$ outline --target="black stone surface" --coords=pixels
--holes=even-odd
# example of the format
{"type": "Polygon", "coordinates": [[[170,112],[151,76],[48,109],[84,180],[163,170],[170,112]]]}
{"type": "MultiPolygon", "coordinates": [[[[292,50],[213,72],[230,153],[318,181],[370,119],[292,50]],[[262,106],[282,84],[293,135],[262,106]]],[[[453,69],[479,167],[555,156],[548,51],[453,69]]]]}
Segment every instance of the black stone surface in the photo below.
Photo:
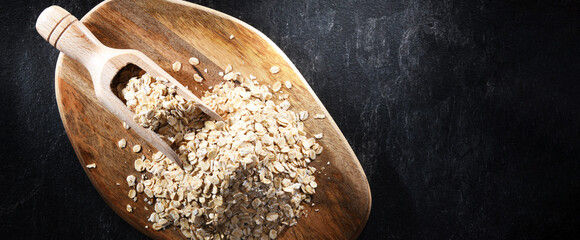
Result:
{"type": "MultiPolygon", "coordinates": [[[[580,11],[578,1],[490,1],[428,0],[390,1],[323,0],[319,1],[199,1],[199,3],[234,16],[262,31],[280,46],[306,78],[342,130],[361,162],[371,186],[373,197],[372,213],[360,239],[579,239],[580,216],[580,11]]],[[[68,141],[57,110],[53,79],[57,53],[34,30],[35,20],[42,10],[52,4],[59,4],[80,18],[99,1],[35,1],[1,1],[0,6],[1,51],[0,101],[0,239],[146,239],[143,235],[128,225],[105,204],[86,177],[68,141]]]]}

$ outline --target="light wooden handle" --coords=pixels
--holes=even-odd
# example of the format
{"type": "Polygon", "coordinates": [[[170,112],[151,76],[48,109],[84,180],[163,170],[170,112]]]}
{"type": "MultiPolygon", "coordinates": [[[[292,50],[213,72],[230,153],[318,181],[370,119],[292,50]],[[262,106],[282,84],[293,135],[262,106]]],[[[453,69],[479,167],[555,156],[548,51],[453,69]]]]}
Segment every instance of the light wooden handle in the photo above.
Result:
{"type": "Polygon", "coordinates": [[[217,121],[223,121],[222,117],[208,107],[198,98],[141,52],[134,50],[109,48],[104,45],[91,33],[89,29],[63,8],[56,6],[52,6],[45,9],[37,19],[36,28],[40,35],[52,45],[65,54],[84,65],[91,75],[94,87],[95,95],[108,110],[120,119],[130,125],[134,131],[181,167],[182,163],[173,149],[168,145],[154,132],[138,125],[133,119],[133,114],[126,106],[111,90],[111,81],[117,72],[129,63],[133,63],[144,70],[155,75],[162,76],[178,89],[179,94],[196,103],[195,106],[217,121]]]}
{"type": "Polygon", "coordinates": [[[107,52],[109,48],[105,46],[75,17],[70,13],[64,9],[58,6],[52,6],[45,9],[39,16],[36,23],[36,28],[39,34],[52,45],[68,56],[80,62],[90,70],[89,66],[92,58],[99,55],[99,53],[107,52]]]}

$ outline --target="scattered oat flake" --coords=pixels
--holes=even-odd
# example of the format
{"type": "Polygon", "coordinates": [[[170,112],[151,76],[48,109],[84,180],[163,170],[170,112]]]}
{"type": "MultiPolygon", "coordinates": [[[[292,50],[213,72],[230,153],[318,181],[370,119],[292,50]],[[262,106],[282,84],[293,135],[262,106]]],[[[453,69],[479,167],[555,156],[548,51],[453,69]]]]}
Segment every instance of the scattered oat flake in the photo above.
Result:
{"type": "Polygon", "coordinates": [[[87,168],[90,169],[96,168],[96,163],[93,163],[86,165],[87,168]]]}
{"type": "Polygon", "coordinates": [[[303,111],[299,112],[299,119],[303,121],[307,119],[308,117],[308,112],[306,111],[303,111]]]}
{"type": "Polygon", "coordinates": [[[193,76],[195,81],[198,82],[202,82],[203,81],[203,77],[202,77],[198,74],[194,74],[194,76],[193,76]]]}
{"type": "Polygon", "coordinates": [[[250,80],[254,80],[257,79],[254,75],[250,74],[249,77],[250,80]]]}
{"type": "Polygon", "coordinates": [[[233,67],[232,66],[228,64],[226,68],[224,73],[226,74],[231,72],[233,69],[233,67]]]}
{"type": "Polygon", "coordinates": [[[277,82],[273,84],[272,87],[272,91],[277,92],[281,89],[281,83],[279,82],[277,82]]]}
{"type": "Polygon", "coordinates": [[[142,149],[141,145],[135,145],[135,147],[134,145],[132,149],[134,151],[132,152],[139,153],[142,149]]]}
{"type": "Polygon", "coordinates": [[[232,35],[230,35],[229,39],[233,39],[235,37],[232,33],[232,35]]]}
{"type": "Polygon", "coordinates": [[[177,61],[175,62],[174,62],[172,66],[174,72],[175,70],[176,72],[181,70],[181,62],[177,61]]]}
{"type": "Polygon", "coordinates": [[[315,134],[314,136],[316,139],[320,139],[323,138],[323,133],[317,133],[319,134],[315,134]]]}
{"type": "Polygon", "coordinates": [[[291,89],[292,87],[292,83],[290,81],[286,81],[285,83],[285,87],[288,89],[291,89]]]}
{"type": "Polygon", "coordinates": [[[327,165],[330,165],[330,162],[328,160],[327,165]]]}
{"type": "Polygon", "coordinates": [[[122,139],[118,141],[118,147],[121,149],[126,147],[126,143],[127,143],[125,139],[122,139]]]}
{"type": "Polygon", "coordinates": [[[136,192],[134,189],[130,189],[128,193],[128,197],[131,198],[135,198],[137,193],[136,192]]]}
{"type": "Polygon", "coordinates": [[[273,66],[270,68],[270,72],[273,74],[275,74],[279,72],[280,70],[281,69],[277,66],[273,66]]]}
{"type": "Polygon", "coordinates": [[[126,180],[129,187],[131,187],[135,186],[136,177],[134,175],[131,175],[127,176],[126,180]]]}
{"type": "Polygon", "coordinates": [[[139,172],[141,172],[145,170],[145,166],[143,161],[142,159],[138,159],[134,161],[134,168],[139,172]]]}
{"type": "Polygon", "coordinates": [[[131,205],[129,204],[127,204],[126,208],[127,212],[131,213],[132,211],[133,213],[133,209],[131,205]]]}
{"type": "Polygon", "coordinates": [[[224,75],[224,73],[220,71],[218,74],[218,75],[223,77],[224,75]]]}
{"type": "Polygon", "coordinates": [[[125,122],[123,122],[123,127],[127,130],[131,129],[130,128],[130,126],[125,122]]]}
{"type": "Polygon", "coordinates": [[[324,119],[325,117],[325,115],[323,114],[317,114],[313,117],[316,119],[324,119]]]}
{"type": "Polygon", "coordinates": [[[198,65],[200,62],[198,58],[192,57],[189,59],[189,63],[192,65],[198,65]]]}

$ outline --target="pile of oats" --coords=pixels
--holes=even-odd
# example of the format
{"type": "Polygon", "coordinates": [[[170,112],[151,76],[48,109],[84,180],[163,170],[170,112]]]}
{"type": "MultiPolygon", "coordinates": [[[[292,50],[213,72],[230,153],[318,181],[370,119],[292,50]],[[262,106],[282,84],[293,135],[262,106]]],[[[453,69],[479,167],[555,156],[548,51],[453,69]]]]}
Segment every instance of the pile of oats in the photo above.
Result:
{"type": "Polygon", "coordinates": [[[130,110],[135,113],[134,120],[142,126],[150,129],[160,134],[161,138],[165,140],[169,145],[175,148],[183,141],[184,135],[202,127],[207,118],[199,109],[195,108],[194,103],[185,100],[182,96],[176,95],[176,89],[170,88],[160,82],[167,82],[167,80],[160,78],[155,78],[145,73],[139,78],[132,78],[121,92],[122,96],[130,110]]]}
{"type": "MultiPolygon", "coordinates": [[[[159,152],[148,158],[142,156],[134,162],[135,169],[141,173],[139,177],[129,176],[126,181],[132,188],[128,196],[135,200],[142,199],[151,205],[153,210],[149,218],[153,229],[159,230],[173,226],[179,228],[186,237],[196,239],[275,239],[285,227],[296,225],[303,208],[302,203],[309,203],[317,185],[313,175],[316,169],[307,165],[322,152],[322,148],[313,137],[308,137],[304,130],[303,122],[308,116],[307,112],[296,113],[291,111],[287,93],[279,96],[280,104],[276,104],[274,96],[280,92],[280,83],[274,85],[275,90],[264,85],[259,85],[254,76],[245,79],[239,72],[229,76],[232,67],[228,66],[223,83],[216,86],[201,99],[227,121],[217,122],[199,118],[200,112],[189,102],[176,94],[175,90],[162,84],[163,79],[150,77],[147,73],[139,78],[132,78],[121,92],[128,106],[135,114],[135,120],[142,126],[158,132],[177,152],[183,163],[183,169],[159,152]]],[[[135,211],[128,206],[127,211],[135,211]]]]}

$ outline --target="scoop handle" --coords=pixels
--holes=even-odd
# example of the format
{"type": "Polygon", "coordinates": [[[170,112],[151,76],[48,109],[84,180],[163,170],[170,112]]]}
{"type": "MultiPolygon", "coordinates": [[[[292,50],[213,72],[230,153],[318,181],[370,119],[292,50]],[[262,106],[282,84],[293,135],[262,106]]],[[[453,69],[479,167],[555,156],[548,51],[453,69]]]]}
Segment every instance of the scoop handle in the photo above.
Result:
{"type": "Polygon", "coordinates": [[[70,13],[64,9],[58,6],[50,6],[43,11],[39,16],[36,23],[36,29],[40,35],[52,45],[68,56],[78,61],[86,67],[91,72],[91,67],[94,63],[94,58],[105,52],[109,52],[109,48],[105,46],[91,33],[89,29],[70,13]]]}
{"type": "MultiPolygon", "coordinates": [[[[92,34],[88,28],[69,12],[58,6],[52,6],[45,9],[39,16],[36,23],[36,28],[39,34],[53,46],[66,55],[79,62],[86,67],[92,78],[96,97],[105,107],[118,118],[129,124],[134,130],[139,135],[175,162],[181,167],[182,165],[178,155],[158,136],[153,132],[142,127],[133,121],[133,115],[121,101],[111,92],[110,83],[113,77],[112,73],[116,74],[119,69],[128,63],[125,61],[115,61],[114,59],[133,57],[134,62],[143,60],[135,57],[138,51],[132,50],[125,50],[109,48],[104,45],[92,34]],[[103,69],[107,66],[106,70],[103,69]]],[[[140,56],[145,60],[146,56],[140,56]]]]}

